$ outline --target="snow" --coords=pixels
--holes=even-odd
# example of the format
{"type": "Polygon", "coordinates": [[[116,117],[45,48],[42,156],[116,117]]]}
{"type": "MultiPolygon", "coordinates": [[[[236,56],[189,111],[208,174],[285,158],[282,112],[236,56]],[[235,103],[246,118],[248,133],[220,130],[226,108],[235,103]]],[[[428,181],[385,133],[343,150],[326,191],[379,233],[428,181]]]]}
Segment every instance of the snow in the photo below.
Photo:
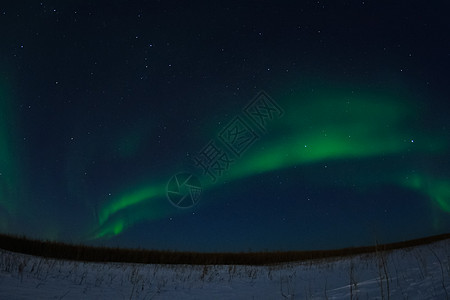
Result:
{"type": "Polygon", "coordinates": [[[254,266],[153,265],[125,263],[94,263],[49,259],[0,250],[0,299],[295,299],[443,299],[448,299],[450,292],[450,240],[444,240],[436,243],[393,251],[341,258],[292,263],[273,266],[254,266]]]}

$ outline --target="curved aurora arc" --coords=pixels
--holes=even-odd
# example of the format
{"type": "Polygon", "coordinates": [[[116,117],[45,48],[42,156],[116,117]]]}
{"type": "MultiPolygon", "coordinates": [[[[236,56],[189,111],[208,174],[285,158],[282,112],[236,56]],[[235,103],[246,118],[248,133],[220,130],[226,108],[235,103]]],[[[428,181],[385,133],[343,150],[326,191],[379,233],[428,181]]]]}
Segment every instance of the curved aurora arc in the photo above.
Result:
{"type": "MultiPolygon", "coordinates": [[[[333,90],[313,93],[307,96],[295,96],[278,101],[287,111],[283,117],[273,122],[271,130],[282,134],[277,137],[268,138],[264,136],[258,141],[258,147],[254,147],[247,152],[230,168],[228,173],[220,178],[228,182],[286,168],[343,159],[360,159],[390,155],[401,155],[405,153],[414,153],[418,155],[433,155],[448,152],[448,143],[422,130],[415,123],[421,116],[421,111],[414,106],[414,102],[403,101],[399,96],[389,96],[373,93],[361,94],[333,90]]],[[[89,239],[106,238],[121,234],[124,230],[142,221],[159,219],[181,211],[169,206],[165,196],[166,181],[151,185],[145,185],[112,200],[100,208],[98,214],[98,226],[89,235],[89,239]]],[[[422,193],[443,211],[450,213],[450,180],[435,177],[425,172],[409,177],[402,169],[395,172],[386,172],[385,178],[377,178],[376,183],[369,180],[363,184],[368,185],[390,183],[422,193]]],[[[204,189],[211,189],[219,185],[203,182],[204,189]]]]}

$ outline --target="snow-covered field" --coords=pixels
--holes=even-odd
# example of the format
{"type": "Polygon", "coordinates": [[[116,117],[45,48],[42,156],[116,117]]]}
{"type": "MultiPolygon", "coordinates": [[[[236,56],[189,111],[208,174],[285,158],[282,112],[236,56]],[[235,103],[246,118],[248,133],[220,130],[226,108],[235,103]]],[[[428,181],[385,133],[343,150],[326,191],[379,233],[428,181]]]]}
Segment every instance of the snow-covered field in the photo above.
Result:
{"type": "Polygon", "coordinates": [[[124,263],[89,263],[48,259],[0,250],[0,299],[287,299],[448,299],[450,292],[450,239],[428,245],[389,252],[355,256],[342,259],[331,259],[273,266],[200,266],[178,265],[151,265],[124,263]]]}

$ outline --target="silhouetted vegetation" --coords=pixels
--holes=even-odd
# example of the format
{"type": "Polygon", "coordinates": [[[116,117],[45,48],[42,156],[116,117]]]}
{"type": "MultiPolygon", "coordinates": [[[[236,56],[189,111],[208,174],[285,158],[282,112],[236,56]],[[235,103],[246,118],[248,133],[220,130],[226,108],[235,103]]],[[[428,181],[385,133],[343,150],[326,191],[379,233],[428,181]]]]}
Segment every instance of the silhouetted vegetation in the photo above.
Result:
{"type": "Polygon", "coordinates": [[[100,262],[120,262],[154,264],[184,264],[207,265],[269,265],[289,262],[341,257],[358,254],[363,254],[381,251],[387,251],[426,244],[450,238],[450,234],[445,234],[394,243],[362,247],[355,247],[332,250],[300,251],[249,252],[235,253],[212,253],[167,251],[136,249],[132,249],[101,247],[95,247],[83,245],[74,245],[57,242],[35,240],[17,236],[0,234],[0,248],[5,250],[49,258],[81,261],[100,262]]]}

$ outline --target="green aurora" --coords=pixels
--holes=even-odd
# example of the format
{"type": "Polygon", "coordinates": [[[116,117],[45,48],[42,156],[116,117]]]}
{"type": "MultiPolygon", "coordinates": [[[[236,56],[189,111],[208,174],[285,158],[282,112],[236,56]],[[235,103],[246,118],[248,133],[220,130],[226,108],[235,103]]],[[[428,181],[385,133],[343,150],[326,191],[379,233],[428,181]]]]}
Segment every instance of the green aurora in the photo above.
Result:
{"type": "MultiPolygon", "coordinates": [[[[274,122],[270,132],[278,133],[277,138],[270,134],[261,138],[257,147],[253,147],[240,158],[220,180],[229,182],[265,173],[289,168],[340,160],[358,160],[389,155],[400,156],[406,153],[421,156],[430,156],[448,151],[448,143],[428,132],[419,129],[422,112],[414,102],[398,95],[386,95],[382,93],[357,93],[338,90],[326,90],[326,91],[288,97],[278,102],[285,108],[286,114],[274,122]]],[[[161,182],[156,184],[137,187],[130,193],[124,193],[99,209],[98,226],[89,237],[95,239],[115,236],[137,223],[146,220],[154,220],[182,212],[170,207],[165,197],[165,183],[161,182]]],[[[425,173],[409,178],[405,170],[391,170],[387,167],[384,178],[378,178],[373,182],[367,181],[363,183],[368,186],[383,183],[389,183],[420,192],[446,212],[450,212],[450,181],[444,178],[437,178],[425,173]]],[[[207,182],[203,182],[203,189],[212,189],[220,184],[207,182]]],[[[368,174],[362,175],[360,173],[353,176],[369,178],[368,174]]],[[[332,182],[321,182],[321,184],[332,184],[332,182]]]]}

